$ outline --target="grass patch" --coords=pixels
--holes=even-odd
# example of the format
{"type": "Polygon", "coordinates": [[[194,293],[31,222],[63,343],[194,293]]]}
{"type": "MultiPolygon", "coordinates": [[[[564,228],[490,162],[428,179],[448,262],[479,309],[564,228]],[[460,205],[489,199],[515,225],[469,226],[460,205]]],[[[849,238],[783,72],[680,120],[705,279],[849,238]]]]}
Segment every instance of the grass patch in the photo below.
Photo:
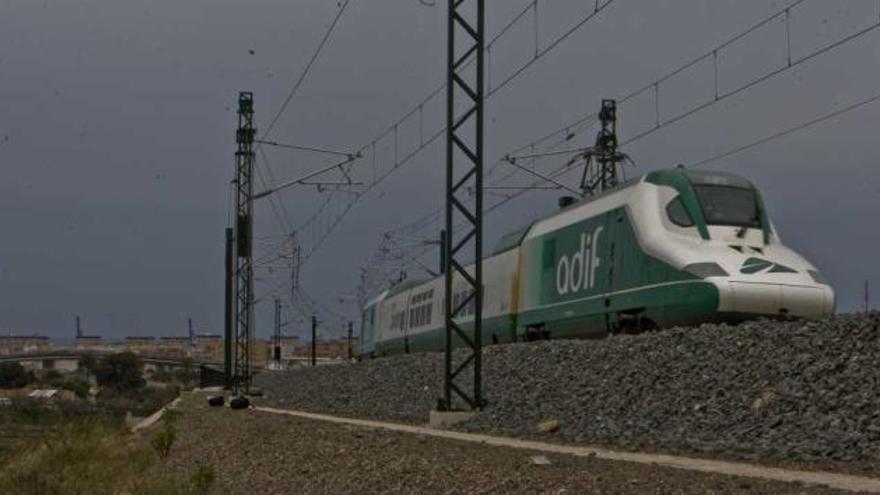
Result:
{"type": "Polygon", "coordinates": [[[132,490],[135,481],[157,460],[151,450],[120,428],[114,428],[101,422],[85,420],[67,423],[56,432],[37,441],[16,458],[9,461],[0,473],[0,493],[43,494],[109,494],[132,490]]]}
{"type": "MultiPolygon", "coordinates": [[[[124,493],[134,495],[189,495],[210,493],[217,475],[210,466],[200,466],[190,479],[176,479],[169,476],[156,476],[153,467],[163,461],[151,443],[152,435],[131,434],[117,416],[96,415],[85,416],[81,411],[21,402],[0,412],[0,433],[4,440],[0,445],[0,494],[46,495],[65,494],[99,495],[124,493]]],[[[164,416],[160,431],[173,431],[179,413],[175,412],[164,416]]]]}

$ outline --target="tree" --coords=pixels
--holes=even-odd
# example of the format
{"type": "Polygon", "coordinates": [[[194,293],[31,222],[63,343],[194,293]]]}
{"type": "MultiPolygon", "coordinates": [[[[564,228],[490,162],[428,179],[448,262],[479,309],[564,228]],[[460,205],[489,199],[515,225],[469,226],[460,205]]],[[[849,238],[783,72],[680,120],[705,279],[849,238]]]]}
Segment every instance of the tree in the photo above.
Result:
{"type": "Polygon", "coordinates": [[[195,368],[195,363],[193,357],[185,357],[182,362],[180,368],[178,368],[175,374],[177,379],[182,385],[186,386],[196,379],[195,368]]]}
{"type": "Polygon", "coordinates": [[[16,362],[5,362],[0,364],[0,388],[21,388],[31,383],[34,379],[33,374],[25,370],[23,366],[16,362]]]}
{"type": "Polygon", "coordinates": [[[100,386],[122,392],[128,391],[140,388],[146,384],[143,378],[143,364],[140,358],[135,354],[131,352],[123,352],[106,356],[101,359],[94,371],[97,382],[100,386]]]}
{"type": "Polygon", "coordinates": [[[43,382],[48,385],[52,387],[60,387],[64,381],[64,377],[59,371],[54,369],[49,369],[51,370],[46,371],[43,377],[43,382]]]}
{"type": "Polygon", "coordinates": [[[79,363],[80,368],[84,369],[93,374],[97,368],[99,363],[98,360],[94,354],[89,352],[83,354],[80,358],[79,363]]]}
{"type": "Polygon", "coordinates": [[[62,386],[63,389],[72,391],[77,397],[83,399],[87,397],[90,389],[89,383],[83,380],[79,379],[70,379],[72,380],[65,381],[62,386]]]}

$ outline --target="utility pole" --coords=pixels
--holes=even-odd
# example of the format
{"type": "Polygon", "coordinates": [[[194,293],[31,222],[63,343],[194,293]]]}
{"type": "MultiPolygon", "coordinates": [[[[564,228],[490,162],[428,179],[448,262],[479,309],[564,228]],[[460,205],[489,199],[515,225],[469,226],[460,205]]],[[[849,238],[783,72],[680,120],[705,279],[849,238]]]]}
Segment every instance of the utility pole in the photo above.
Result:
{"type": "Polygon", "coordinates": [[[195,336],[193,328],[192,320],[191,316],[189,319],[188,317],[188,334],[191,348],[195,346],[195,336]]]}
{"type": "Polygon", "coordinates": [[[618,173],[618,166],[626,159],[626,155],[618,151],[618,140],[616,132],[616,100],[610,99],[602,99],[599,115],[601,128],[596,137],[595,145],[583,154],[585,165],[581,182],[581,186],[584,196],[592,196],[617,186],[619,182],[618,173]]]}
{"type": "Polygon", "coordinates": [[[459,407],[453,402],[459,399],[471,410],[481,410],[485,405],[482,390],[482,315],[483,303],[482,250],[483,233],[484,117],[485,0],[448,0],[447,39],[447,97],[445,235],[443,239],[443,272],[445,276],[444,306],[445,334],[444,395],[438,401],[438,410],[451,411],[459,407]],[[457,345],[469,351],[463,361],[453,366],[453,348],[457,345]],[[469,333],[460,322],[465,314],[473,314],[473,327],[469,333]],[[472,391],[468,392],[463,384],[469,382],[461,376],[469,367],[472,371],[472,391]],[[454,226],[460,220],[465,226],[457,236],[454,226]],[[461,298],[456,297],[457,304],[453,305],[453,292],[463,294],[461,298]],[[468,262],[474,262],[472,271],[465,268],[468,262]],[[471,204],[468,197],[468,191],[473,191],[471,204]]]}
{"type": "Polygon", "coordinates": [[[252,253],[253,231],[253,210],[254,188],[253,180],[254,156],[253,144],[256,131],[254,124],[253,94],[249,92],[240,92],[238,102],[238,128],[236,134],[237,149],[236,154],[236,218],[235,222],[236,254],[236,304],[233,389],[236,395],[249,392],[251,381],[251,370],[254,336],[254,314],[253,310],[254,298],[252,253]]]}
{"type": "Polygon", "coordinates": [[[295,294],[299,287],[299,277],[301,261],[301,250],[296,237],[296,232],[290,233],[291,253],[290,265],[291,271],[291,294],[295,294]]]}
{"type": "Polygon", "coordinates": [[[314,367],[316,366],[316,338],[317,318],[313,314],[311,322],[311,366],[314,367]]]}
{"type": "Polygon", "coordinates": [[[273,351],[273,359],[280,368],[281,360],[281,355],[282,351],[281,346],[281,300],[276,297],[274,301],[275,303],[275,327],[273,343],[274,350],[273,351]]]}
{"type": "Polygon", "coordinates": [[[349,320],[348,325],[348,360],[351,361],[353,357],[353,322],[349,320]]]}
{"type": "Polygon", "coordinates": [[[864,303],[865,315],[869,315],[869,281],[866,279],[864,282],[864,303]]]}
{"type": "Polygon", "coordinates": [[[233,388],[233,348],[235,316],[235,278],[234,273],[236,265],[235,263],[234,242],[234,232],[233,228],[225,228],[225,289],[224,312],[224,364],[225,388],[229,389],[233,388]]]}
{"type": "Polygon", "coordinates": [[[80,316],[76,316],[76,338],[80,338],[82,337],[81,322],[80,316]]]}

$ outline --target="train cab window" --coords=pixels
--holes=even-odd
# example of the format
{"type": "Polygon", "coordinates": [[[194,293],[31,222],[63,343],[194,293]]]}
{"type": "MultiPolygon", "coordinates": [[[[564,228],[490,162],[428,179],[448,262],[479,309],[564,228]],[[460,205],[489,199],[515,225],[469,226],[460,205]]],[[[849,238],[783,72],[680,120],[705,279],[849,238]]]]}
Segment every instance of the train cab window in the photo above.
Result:
{"type": "Polygon", "coordinates": [[[694,222],[684,205],[680,197],[677,197],[669,203],[666,208],[667,214],[670,220],[676,225],[682,227],[690,227],[694,226],[694,222]]]}
{"type": "Polygon", "coordinates": [[[708,225],[718,225],[761,228],[760,211],[758,207],[757,198],[754,190],[749,188],[717,185],[695,185],[694,187],[708,225]]]}

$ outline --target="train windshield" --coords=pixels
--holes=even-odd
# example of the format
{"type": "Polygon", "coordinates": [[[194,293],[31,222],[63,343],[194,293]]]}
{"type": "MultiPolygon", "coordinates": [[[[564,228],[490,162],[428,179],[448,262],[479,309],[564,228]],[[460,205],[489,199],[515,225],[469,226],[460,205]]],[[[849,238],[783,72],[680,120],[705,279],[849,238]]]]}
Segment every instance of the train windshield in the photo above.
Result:
{"type": "Polygon", "coordinates": [[[720,225],[744,227],[761,228],[761,216],[755,191],[750,188],[701,184],[694,187],[708,225],[720,225]]]}

